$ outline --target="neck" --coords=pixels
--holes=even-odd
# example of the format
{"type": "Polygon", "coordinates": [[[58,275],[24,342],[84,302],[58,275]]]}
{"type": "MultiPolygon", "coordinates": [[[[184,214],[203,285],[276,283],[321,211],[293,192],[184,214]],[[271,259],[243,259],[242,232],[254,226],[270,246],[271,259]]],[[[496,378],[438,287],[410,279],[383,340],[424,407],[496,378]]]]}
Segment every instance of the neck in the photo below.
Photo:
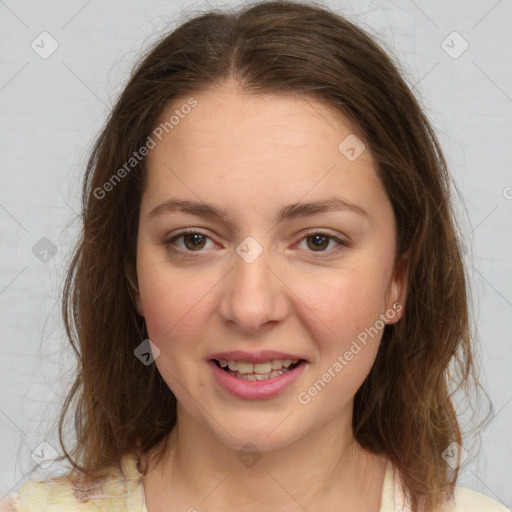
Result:
{"type": "Polygon", "coordinates": [[[147,507],[150,512],[168,509],[169,504],[183,504],[186,510],[231,510],[230,505],[235,510],[302,510],[332,510],[334,505],[343,506],[342,510],[379,511],[385,463],[384,459],[364,451],[354,438],[351,424],[352,416],[344,411],[343,418],[337,417],[310,435],[302,438],[285,447],[271,451],[245,453],[224,444],[209,430],[184,411],[179,411],[177,424],[169,436],[169,442],[162,460],[156,465],[150,467],[144,479],[147,507]]]}

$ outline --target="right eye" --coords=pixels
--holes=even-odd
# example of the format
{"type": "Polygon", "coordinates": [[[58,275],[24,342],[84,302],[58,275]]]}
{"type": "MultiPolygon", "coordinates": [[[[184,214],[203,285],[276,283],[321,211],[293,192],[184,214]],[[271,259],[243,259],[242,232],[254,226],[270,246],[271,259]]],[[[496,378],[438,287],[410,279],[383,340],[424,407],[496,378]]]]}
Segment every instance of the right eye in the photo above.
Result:
{"type": "Polygon", "coordinates": [[[189,229],[191,228],[176,233],[171,237],[166,238],[164,242],[165,246],[173,246],[184,252],[200,252],[204,248],[208,241],[214,242],[207,235],[195,229],[189,229]],[[183,243],[176,243],[179,239],[183,243]]]}

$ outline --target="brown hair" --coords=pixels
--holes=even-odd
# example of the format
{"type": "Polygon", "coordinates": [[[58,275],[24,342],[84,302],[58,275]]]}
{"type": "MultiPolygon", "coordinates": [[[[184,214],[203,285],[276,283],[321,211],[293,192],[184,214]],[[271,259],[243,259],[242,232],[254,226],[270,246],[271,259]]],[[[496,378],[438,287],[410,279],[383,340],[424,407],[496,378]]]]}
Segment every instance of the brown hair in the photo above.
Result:
{"type": "Polygon", "coordinates": [[[95,477],[107,468],[118,465],[122,456],[133,451],[162,453],[165,440],[174,425],[176,400],[154,365],[144,366],[133,354],[143,337],[143,320],[137,313],[133,297],[137,287],[135,264],[139,208],[145,173],[144,158],[113,183],[112,178],[146,142],[170,102],[234,78],[248,94],[295,93],[322,101],[354,122],[377,163],[379,176],[393,205],[397,228],[397,266],[407,257],[407,301],[404,316],[397,325],[386,326],[374,366],[355,397],[353,424],[355,438],[366,449],[389,458],[399,470],[412,500],[413,510],[430,510],[453,492],[458,470],[450,471],[440,454],[454,441],[462,445],[461,432],[452,401],[452,392],[476,380],[470,338],[466,281],[449,198],[450,181],[440,147],[426,117],[391,59],[365,32],[337,14],[317,5],[273,0],[243,7],[236,11],[209,12],[191,18],[158,42],[137,66],[111,114],[91,153],[83,187],[83,231],[65,282],[63,311],[67,334],[78,356],[78,374],[62,412],[59,431],[64,452],[76,469],[95,477]],[[71,451],[66,450],[63,433],[66,416],[73,407],[75,414],[76,443],[71,451]]]}

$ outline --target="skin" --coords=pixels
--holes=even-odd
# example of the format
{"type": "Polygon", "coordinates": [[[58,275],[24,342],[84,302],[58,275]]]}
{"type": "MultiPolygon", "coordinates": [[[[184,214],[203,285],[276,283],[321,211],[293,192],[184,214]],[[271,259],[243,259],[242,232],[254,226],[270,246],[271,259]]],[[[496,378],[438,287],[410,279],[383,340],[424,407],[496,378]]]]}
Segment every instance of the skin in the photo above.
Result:
{"type": "MultiPolygon", "coordinates": [[[[372,368],[382,333],[370,338],[367,344],[306,406],[298,401],[298,394],[309,389],[362,332],[395,304],[405,302],[405,286],[395,274],[396,229],[392,207],[376,173],[375,164],[368,149],[351,162],[337,149],[341,141],[356,131],[343,116],[319,102],[296,95],[248,95],[233,81],[195,95],[198,105],[156,145],[148,157],[148,180],[142,196],[137,250],[138,310],[145,319],[150,339],[161,351],[154,363],[178,399],[178,419],[167,454],[159,465],[151,465],[144,479],[147,508],[152,512],[167,511],[170,503],[178,510],[304,510],[379,511],[386,460],[362,449],[354,439],[351,426],[354,395],[372,368]],[[215,382],[207,360],[214,352],[240,349],[251,351],[270,349],[299,354],[308,362],[300,378],[275,398],[264,400],[241,400],[228,395],[215,382]],[[323,201],[336,195],[366,211],[366,215],[347,209],[276,222],[273,215],[282,207],[297,202],[323,201]],[[176,211],[166,211],[150,217],[152,209],[172,198],[205,202],[227,211],[227,222],[176,211]],[[254,238],[264,251],[250,264],[235,251],[248,235],[254,238]],[[248,468],[236,455],[248,441],[257,447],[261,459],[248,468]],[[207,237],[196,251],[189,236],[170,240],[181,228],[194,228],[207,237]],[[341,246],[332,238],[324,239],[320,250],[310,240],[319,229],[344,242],[341,246]]],[[[163,118],[189,99],[176,100],[163,118]]],[[[401,318],[398,311],[389,324],[401,318]]]]}

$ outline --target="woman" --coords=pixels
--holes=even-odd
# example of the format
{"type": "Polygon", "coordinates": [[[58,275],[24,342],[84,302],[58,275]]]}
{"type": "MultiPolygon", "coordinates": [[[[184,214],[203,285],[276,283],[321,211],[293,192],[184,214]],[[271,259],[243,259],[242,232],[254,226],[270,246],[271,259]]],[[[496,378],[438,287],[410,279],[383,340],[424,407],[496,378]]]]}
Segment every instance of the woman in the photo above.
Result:
{"type": "Polygon", "coordinates": [[[83,231],[65,285],[64,320],[79,361],[79,371],[60,420],[75,406],[76,445],[63,451],[74,467],[68,476],[47,482],[28,481],[10,504],[11,510],[252,510],[357,510],[361,512],[464,510],[499,511],[507,509],[481,494],[455,486],[461,457],[462,435],[451,398],[456,385],[465,386],[473,376],[465,276],[449,198],[449,178],[438,142],[422,111],[391,60],[361,29],[321,7],[290,2],[265,2],[231,13],[208,13],[192,18],[159,42],[140,63],[118,101],[91,155],[83,189],[83,231]]]}

